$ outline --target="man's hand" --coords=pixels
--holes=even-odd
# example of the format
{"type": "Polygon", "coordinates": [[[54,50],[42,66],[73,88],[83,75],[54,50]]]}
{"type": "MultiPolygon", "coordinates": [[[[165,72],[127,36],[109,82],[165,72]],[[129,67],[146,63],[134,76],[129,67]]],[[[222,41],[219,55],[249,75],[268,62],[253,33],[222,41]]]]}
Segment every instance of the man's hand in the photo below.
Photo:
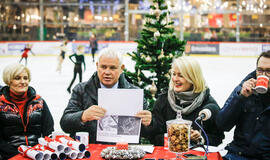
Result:
{"type": "Polygon", "coordinates": [[[142,124],[145,126],[149,126],[151,123],[152,117],[152,113],[150,111],[146,110],[141,110],[143,111],[139,111],[135,116],[141,118],[142,120],[142,124]]]}
{"type": "Polygon", "coordinates": [[[240,94],[246,97],[249,97],[252,93],[254,88],[256,85],[256,80],[252,78],[248,80],[243,83],[242,88],[240,93],[242,93],[240,94]]]}
{"type": "Polygon", "coordinates": [[[104,118],[105,112],[106,114],[106,109],[103,108],[96,105],[92,105],[92,106],[85,110],[83,113],[81,118],[82,122],[85,122],[95,120],[100,120],[103,116],[104,118]]]}

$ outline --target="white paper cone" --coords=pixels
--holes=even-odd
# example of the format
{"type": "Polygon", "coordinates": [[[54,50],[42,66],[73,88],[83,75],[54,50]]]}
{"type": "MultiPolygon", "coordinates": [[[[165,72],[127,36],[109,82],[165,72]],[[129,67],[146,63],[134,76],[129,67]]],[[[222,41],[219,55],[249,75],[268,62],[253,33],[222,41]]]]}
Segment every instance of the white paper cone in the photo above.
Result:
{"type": "Polygon", "coordinates": [[[56,153],[58,158],[61,160],[63,160],[67,158],[66,154],[61,152],[54,152],[56,153]]]}
{"type": "MultiPolygon", "coordinates": [[[[48,154],[50,158],[48,159],[56,160],[58,158],[56,153],[53,152],[48,150],[45,150],[44,153],[48,154]]],[[[45,160],[45,155],[44,158],[45,160]]]]}
{"type": "Polygon", "coordinates": [[[64,148],[63,144],[62,144],[58,142],[53,141],[49,142],[48,142],[43,138],[39,138],[38,140],[39,144],[46,146],[47,146],[52,149],[56,151],[61,152],[65,149],[64,148]]]}
{"type": "Polygon", "coordinates": [[[68,157],[72,159],[76,159],[77,158],[77,154],[76,151],[72,151],[68,153],[68,157]]]}
{"type": "Polygon", "coordinates": [[[53,142],[48,142],[48,147],[50,147],[50,148],[55,150],[59,152],[62,152],[64,149],[65,148],[61,143],[52,141],[53,142]]]}
{"type": "MultiPolygon", "coordinates": [[[[43,153],[39,152],[28,147],[24,145],[20,145],[21,151],[28,157],[34,160],[42,160],[43,158],[43,153]]],[[[20,149],[19,150],[20,152],[20,149]]]]}
{"type": "Polygon", "coordinates": [[[84,156],[84,152],[80,152],[76,151],[78,152],[77,157],[77,159],[82,159],[84,156]]]}
{"type": "Polygon", "coordinates": [[[91,155],[90,151],[86,150],[83,152],[84,157],[86,158],[90,158],[91,156],[91,155]]]}
{"type": "Polygon", "coordinates": [[[64,144],[71,147],[73,149],[79,151],[84,151],[85,149],[85,145],[79,142],[71,140],[67,140],[66,138],[62,137],[58,139],[64,144]]]}

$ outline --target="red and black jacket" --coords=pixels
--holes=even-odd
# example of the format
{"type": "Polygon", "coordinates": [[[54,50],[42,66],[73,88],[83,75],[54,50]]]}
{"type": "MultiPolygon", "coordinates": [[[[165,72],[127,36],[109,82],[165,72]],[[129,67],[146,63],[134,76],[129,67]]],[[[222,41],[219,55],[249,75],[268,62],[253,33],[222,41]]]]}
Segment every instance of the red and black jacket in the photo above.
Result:
{"type": "Polygon", "coordinates": [[[9,157],[18,154],[17,148],[21,145],[25,145],[32,146],[38,143],[38,138],[41,137],[47,136],[52,133],[54,125],[53,118],[46,103],[40,96],[36,94],[35,88],[29,87],[27,92],[28,100],[24,107],[23,117],[22,118],[19,112],[19,108],[11,100],[9,92],[9,88],[10,87],[6,86],[1,89],[0,104],[0,154],[3,157],[9,157]]]}

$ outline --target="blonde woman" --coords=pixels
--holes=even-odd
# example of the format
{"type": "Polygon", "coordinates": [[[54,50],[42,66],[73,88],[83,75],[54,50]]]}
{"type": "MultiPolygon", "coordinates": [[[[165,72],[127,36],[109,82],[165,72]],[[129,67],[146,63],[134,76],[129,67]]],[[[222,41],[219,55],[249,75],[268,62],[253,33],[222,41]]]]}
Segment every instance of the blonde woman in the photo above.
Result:
{"type": "Polygon", "coordinates": [[[2,156],[3,159],[7,159],[17,154],[18,154],[18,147],[21,145],[33,146],[38,143],[38,138],[50,135],[54,129],[54,122],[51,114],[47,105],[45,101],[41,96],[36,93],[35,89],[29,86],[31,78],[30,72],[28,68],[21,64],[11,64],[4,68],[3,75],[3,80],[6,85],[1,88],[0,105],[0,157],[2,156]]]}
{"type": "MultiPolygon", "coordinates": [[[[203,122],[203,128],[207,134],[210,142],[210,145],[217,146],[221,143],[224,136],[223,132],[219,131],[216,126],[215,122],[215,118],[220,108],[214,99],[210,94],[210,90],[207,86],[204,78],[199,63],[193,58],[188,56],[184,56],[174,59],[172,64],[171,71],[171,77],[169,87],[169,89],[160,94],[154,106],[152,113],[152,120],[150,124],[146,130],[146,134],[151,135],[150,140],[153,144],[158,145],[163,145],[164,141],[164,135],[167,131],[166,126],[166,121],[170,120],[175,119],[178,111],[181,111],[183,119],[193,121],[198,117],[200,111],[206,108],[210,110],[212,114],[211,118],[203,122]]],[[[191,141],[195,143],[202,142],[205,140],[205,136],[199,133],[199,129],[194,122],[192,125],[191,137],[191,141]]]]}
{"type": "Polygon", "coordinates": [[[63,42],[63,43],[60,47],[61,51],[60,55],[58,57],[58,62],[56,71],[60,73],[61,73],[62,69],[62,64],[65,58],[65,55],[67,51],[67,47],[66,49],[68,41],[66,40],[64,41],[63,42]]]}
{"type": "Polygon", "coordinates": [[[76,78],[77,74],[79,74],[79,82],[82,82],[82,63],[84,66],[84,72],[86,69],[84,53],[84,46],[80,45],[79,47],[78,45],[77,51],[78,49],[77,53],[70,55],[69,58],[74,64],[75,65],[74,67],[74,71],[73,78],[68,88],[67,89],[68,92],[71,93],[71,88],[76,78]],[[75,61],[71,58],[74,57],[75,57],[75,61]]]}

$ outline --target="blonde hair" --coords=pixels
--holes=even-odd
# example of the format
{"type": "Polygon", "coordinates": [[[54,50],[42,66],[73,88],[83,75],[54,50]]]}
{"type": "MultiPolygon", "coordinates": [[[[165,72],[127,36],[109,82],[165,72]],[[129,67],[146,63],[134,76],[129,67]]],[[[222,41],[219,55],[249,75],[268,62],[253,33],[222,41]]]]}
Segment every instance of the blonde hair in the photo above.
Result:
{"type": "Polygon", "coordinates": [[[84,49],[84,46],[82,45],[80,45],[76,48],[79,50],[84,49]]]}
{"type": "Polygon", "coordinates": [[[82,45],[80,45],[77,47],[78,53],[77,51],[78,56],[80,54],[84,54],[84,48],[86,48],[82,45]]]}
{"type": "Polygon", "coordinates": [[[26,71],[28,75],[29,81],[31,81],[31,75],[30,71],[27,67],[22,64],[16,63],[12,64],[10,64],[4,68],[2,78],[3,76],[3,80],[5,84],[9,86],[12,80],[14,80],[14,78],[24,71],[26,71]]]}
{"type": "Polygon", "coordinates": [[[111,48],[106,48],[102,49],[99,53],[98,60],[99,63],[99,61],[102,56],[110,58],[117,58],[119,61],[119,65],[121,66],[123,62],[123,59],[122,54],[121,54],[117,51],[111,48]]]}
{"type": "MultiPolygon", "coordinates": [[[[178,68],[181,74],[189,83],[193,84],[193,92],[195,93],[199,93],[205,90],[206,88],[206,83],[202,73],[201,68],[197,60],[189,56],[183,56],[175,59],[173,61],[172,65],[171,70],[176,67],[178,68]]],[[[170,79],[169,89],[173,89],[173,85],[172,78],[170,79]]],[[[171,74],[173,74],[172,72],[171,74]]],[[[172,75],[170,76],[172,77],[172,75]]]]}

